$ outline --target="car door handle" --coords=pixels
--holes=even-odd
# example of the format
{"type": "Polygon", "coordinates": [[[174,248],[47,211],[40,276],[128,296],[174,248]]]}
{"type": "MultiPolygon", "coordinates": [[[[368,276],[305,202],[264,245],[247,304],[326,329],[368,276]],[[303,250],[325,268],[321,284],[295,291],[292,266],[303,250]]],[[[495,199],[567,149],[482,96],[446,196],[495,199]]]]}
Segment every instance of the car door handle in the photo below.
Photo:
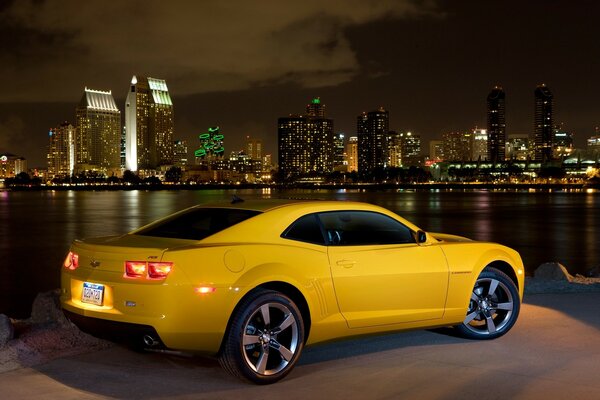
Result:
{"type": "Polygon", "coordinates": [[[344,260],[338,260],[336,263],[336,265],[341,266],[345,268],[349,268],[353,267],[356,263],[356,261],[352,260],[342,259],[344,260]]]}

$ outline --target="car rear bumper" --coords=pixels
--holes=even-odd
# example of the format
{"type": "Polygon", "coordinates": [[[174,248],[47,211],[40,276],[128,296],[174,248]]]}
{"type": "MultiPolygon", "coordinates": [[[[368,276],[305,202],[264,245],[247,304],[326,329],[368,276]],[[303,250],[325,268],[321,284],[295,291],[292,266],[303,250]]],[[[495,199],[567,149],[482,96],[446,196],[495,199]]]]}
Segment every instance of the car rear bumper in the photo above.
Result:
{"type": "Polygon", "coordinates": [[[81,330],[94,336],[124,344],[136,348],[167,349],[154,327],[146,325],[115,321],[85,316],[63,309],[65,316],[81,330]]]}

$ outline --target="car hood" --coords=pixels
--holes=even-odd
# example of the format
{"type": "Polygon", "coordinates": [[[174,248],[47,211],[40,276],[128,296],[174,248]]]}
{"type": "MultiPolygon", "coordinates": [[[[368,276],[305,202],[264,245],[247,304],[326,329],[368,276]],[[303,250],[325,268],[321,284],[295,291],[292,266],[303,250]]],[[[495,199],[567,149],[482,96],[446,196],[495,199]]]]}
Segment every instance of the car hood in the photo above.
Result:
{"type": "Polygon", "coordinates": [[[447,242],[468,242],[473,240],[471,239],[456,235],[442,233],[428,232],[428,234],[432,236],[436,239],[440,241],[447,242]]]}

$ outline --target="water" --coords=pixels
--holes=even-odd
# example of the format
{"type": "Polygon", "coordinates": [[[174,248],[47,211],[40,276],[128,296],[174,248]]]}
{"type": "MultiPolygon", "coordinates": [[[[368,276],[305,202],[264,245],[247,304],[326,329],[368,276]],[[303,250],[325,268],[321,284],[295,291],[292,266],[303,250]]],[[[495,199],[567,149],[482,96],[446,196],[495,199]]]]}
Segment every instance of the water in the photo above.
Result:
{"type": "Polygon", "coordinates": [[[585,274],[590,268],[600,266],[600,252],[598,248],[600,231],[600,194],[583,192],[505,192],[483,191],[396,191],[296,190],[283,192],[277,190],[263,189],[256,190],[150,191],[50,192],[0,192],[0,312],[16,318],[28,317],[35,293],[60,287],[59,274],[61,265],[70,243],[75,238],[80,238],[124,233],[173,212],[196,204],[230,199],[233,193],[243,198],[270,198],[285,197],[366,201],[391,209],[427,231],[452,233],[480,240],[500,242],[514,248],[521,252],[528,274],[545,261],[559,261],[573,274],[578,273],[585,274]]]}

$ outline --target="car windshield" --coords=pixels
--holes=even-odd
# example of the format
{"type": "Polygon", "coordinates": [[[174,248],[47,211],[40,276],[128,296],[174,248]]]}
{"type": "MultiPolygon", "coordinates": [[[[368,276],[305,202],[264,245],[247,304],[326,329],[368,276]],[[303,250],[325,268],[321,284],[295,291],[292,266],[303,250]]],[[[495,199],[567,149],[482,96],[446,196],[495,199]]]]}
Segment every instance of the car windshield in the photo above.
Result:
{"type": "Polygon", "coordinates": [[[153,224],[146,228],[137,232],[138,235],[169,238],[196,240],[201,240],[207,237],[223,230],[261,213],[260,211],[240,209],[220,208],[197,208],[178,215],[170,219],[153,224]]]}

